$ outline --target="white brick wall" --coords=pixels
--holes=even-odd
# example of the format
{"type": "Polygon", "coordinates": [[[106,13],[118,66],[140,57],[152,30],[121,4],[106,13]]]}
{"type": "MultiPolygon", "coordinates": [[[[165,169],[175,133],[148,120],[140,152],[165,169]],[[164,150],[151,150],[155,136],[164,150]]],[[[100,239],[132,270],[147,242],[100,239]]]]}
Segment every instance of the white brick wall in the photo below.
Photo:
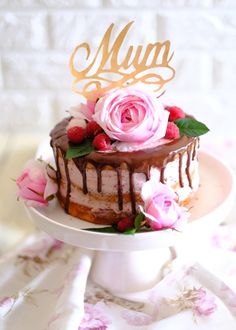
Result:
{"type": "Polygon", "coordinates": [[[37,52],[36,54],[22,53],[13,53],[3,54],[2,59],[2,63],[4,70],[4,77],[5,87],[10,90],[13,89],[21,89],[26,90],[25,93],[30,90],[39,89],[57,90],[58,89],[69,89],[71,82],[71,77],[68,64],[68,56],[58,53],[45,52],[41,54],[37,52]]]}
{"type": "Polygon", "coordinates": [[[15,11],[15,12],[7,10],[8,11],[2,11],[0,15],[0,41],[1,49],[11,50],[9,51],[18,50],[34,49],[37,50],[42,49],[46,49],[49,47],[47,25],[47,15],[43,13],[34,12],[30,13],[26,11],[21,12],[15,11]]]}
{"type": "Polygon", "coordinates": [[[80,97],[70,91],[72,79],[68,67],[69,57],[73,48],[80,42],[89,41],[94,48],[99,42],[104,32],[111,22],[120,23],[119,29],[130,20],[135,20],[130,39],[133,44],[150,42],[168,39],[172,40],[172,47],[175,52],[173,64],[176,69],[176,78],[167,88],[165,98],[184,107],[185,110],[197,116],[212,128],[213,133],[234,136],[236,104],[235,90],[236,86],[236,1],[230,0],[88,0],[0,0],[0,102],[1,106],[0,129],[4,131],[41,131],[46,133],[74,102],[75,104],[80,97]]]}

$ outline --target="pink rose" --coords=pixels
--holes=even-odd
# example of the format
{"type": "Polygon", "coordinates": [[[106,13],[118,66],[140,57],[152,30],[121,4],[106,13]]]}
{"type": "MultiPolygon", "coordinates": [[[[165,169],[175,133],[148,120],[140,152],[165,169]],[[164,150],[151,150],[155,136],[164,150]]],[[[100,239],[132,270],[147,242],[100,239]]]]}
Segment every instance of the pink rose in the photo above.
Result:
{"type": "Polygon", "coordinates": [[[155,147],[163,142],[159,140],[165,136],[168,120],[169,113],[165,110],[163,106],[153,93],[133,87],[127,87],[129,88],[115,90],[100,98],[95,107],[95,113],[92,118],[102,127],[108,136],[112,139],[120,141],[116,145],[117,149],[121,151],[131,151],[155,147]]]}
{"type": "Polygon", "coordinates": [[[27,206],[48,206],[48,199],[52,196],[56,194],[58,188],[56,184],[53,179],[53,175],[55,174],[53,169],[49,167],[47,170],[47,165],[45,162],[38,160],[31,160],[27,162],[27,163],[21,175],[17,178],[16,183],[19,189],[17,193],[17,197],[25,201],[27,206]],[[50,171],[50,173],[47,172],[50,171]]]}
{"type": "Polygon", "coordinates": [[[159,171],[155,169],[151,171],[151,179],[143,184],[141,192],[141,196],[144,202],[144,211],[141,207],[142,212],[143,212],[147,219],[148,223],[153,230],[157,230],[165,228],[169,228],[181,230],[183,224],[186,223],[187,218],[185,209],[179,206],[179,205],[176,201],[176,194],[166,185],[159,182],[159,171]]]}

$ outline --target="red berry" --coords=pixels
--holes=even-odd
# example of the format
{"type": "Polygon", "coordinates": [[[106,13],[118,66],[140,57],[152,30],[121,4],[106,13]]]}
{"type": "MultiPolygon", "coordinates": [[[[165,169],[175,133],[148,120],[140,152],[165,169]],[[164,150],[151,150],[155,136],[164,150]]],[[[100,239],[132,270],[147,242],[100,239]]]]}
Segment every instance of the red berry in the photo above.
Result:
{"type": "Polygon", "coordinates": [[[165,136],[166,139],[176,139],[180,137],[179,130],[179,129],[176,124],[172,122],[168,122],[167,128],[165,136]]]}
{"type": "Polygon", "coordinates": [[[109,137],[104,133],[98,133],[100,134],[96,135],[93,141],[93,145],[94,145],[96,149],[104,151],[107,150],[111,149],[111,141],[109,137]]]}
{"type": "Polygon", "coordinates": [[[69,128],[68,128],[67,132],[67,136],[70,142],[71,141],[73,143],[81,143],[84,139],[86,135],[86,130],[83,128],[78,126],[74,126],[69,128]]]}
{"type": "Polygon", "coordinates": [[[117,223],[117,227],[118,231],[123,232],[128,229],[129,229],[133,228],[134,224],[134,220],[130,217],[125,217],[123,218],[117,223]]]}
{"type": "Polygon", "coordinates": [[[173,121],[180,118],[184,118],[185,116],[185,115],[184,111],[180,108],[176,106],[167,106],[166,105],[165,110],[169,111],[170,115],[169,116],[169,121],[173,121]]]}
{"type": "Polygon", "coordinates": [[[97,135],[98,133],[102,132],[102,128],[98,125],[96,121],[91,121],[87,124],[86,128],[86,132],[88,137],[93,137],[97,135]]]}

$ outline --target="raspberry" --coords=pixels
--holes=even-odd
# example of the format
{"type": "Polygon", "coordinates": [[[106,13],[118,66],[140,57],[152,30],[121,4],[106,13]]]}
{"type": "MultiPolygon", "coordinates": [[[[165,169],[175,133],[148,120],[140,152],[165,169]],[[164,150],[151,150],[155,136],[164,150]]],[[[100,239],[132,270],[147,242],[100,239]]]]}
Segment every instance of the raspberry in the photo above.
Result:
{"type": "Polygon", "coordinates": [[[86,128],[86,132],[88,137],[93,137],[97,135],[98,133],[102,132],[102,128],[98,125],[96,121],[91,121],[87,124],[86,128]]]}
{"type": "Polygon", "coordinates": [[[93,145],[94,145],[96,149],[104,151],[107,150],[111,149],[111,141],[109,137],[104,133],[98,133],[100,134],[96,135],[93,141],[93,145]]]}
{"type": "Polygon", "coordinates": [[[75,143],[81,143],[84,139],[86,135],[86,132],[84,128],[78,126],[74,126],[67,129],[67,136],[70,142],[75,143]]]}
{"type": "Polygon", "coordinates": [[[176,139],[180,137],[179,130],[179,129],[176,124],[172,122],[168,122],[167,128],[165,136],[166,139],[176,139]]]}
{"type": "Polygon", "coordinates": [[[185,115],[184,111],[180,108],[176,106],[167,106],[166,105],[165,110],[169,111],[170,115],[169,116],[169,121],[173,121],[180,118],[184,118],[185,116],[185,115]]]}
{"type": "Polygon", "coordinates": [[[117,227],[118,231],[123,232],[128,229],[131,229],[134,225],[134,220],[130,217],[126,217],[122,218],[117,224],[117,227]]]}

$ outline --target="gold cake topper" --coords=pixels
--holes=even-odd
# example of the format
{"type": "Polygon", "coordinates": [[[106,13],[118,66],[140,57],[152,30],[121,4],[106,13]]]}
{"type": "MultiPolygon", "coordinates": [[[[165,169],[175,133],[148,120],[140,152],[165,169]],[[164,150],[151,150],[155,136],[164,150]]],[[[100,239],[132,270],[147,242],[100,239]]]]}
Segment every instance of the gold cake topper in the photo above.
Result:
{"type": "Polygon", "coordinates": [[[118,87],[123,88],[140,82],[152,86],[154,92],[163,92],[162,88],[165,84],[173,79],[175,75],[175,70],[169,65],[174,53],[170,53],[170,40],[162,42],[150,43],[145,47],[139,44],[136,48],[131,44],[127,49],[125,55],[122,60],[120,58],[122,54],[121,49],[124,45],[125,39],[133,21],[127,24],[118,35],[112,45],[110,44],[111,36],[114,27],[114,23],[111,24],[105,33],[94,57],[92,58],[90,47],[88,43],[79,44],[74,50],[70,59],[70,66],[71,72],[75,79],[73,83],[73,90],[82,95],[88,99],[92,99],[110,90],[118,87]],[[86,67],[82,69],[80,60],[76,65],[77,58],[82,51],[86,51],[86,67]]]}

